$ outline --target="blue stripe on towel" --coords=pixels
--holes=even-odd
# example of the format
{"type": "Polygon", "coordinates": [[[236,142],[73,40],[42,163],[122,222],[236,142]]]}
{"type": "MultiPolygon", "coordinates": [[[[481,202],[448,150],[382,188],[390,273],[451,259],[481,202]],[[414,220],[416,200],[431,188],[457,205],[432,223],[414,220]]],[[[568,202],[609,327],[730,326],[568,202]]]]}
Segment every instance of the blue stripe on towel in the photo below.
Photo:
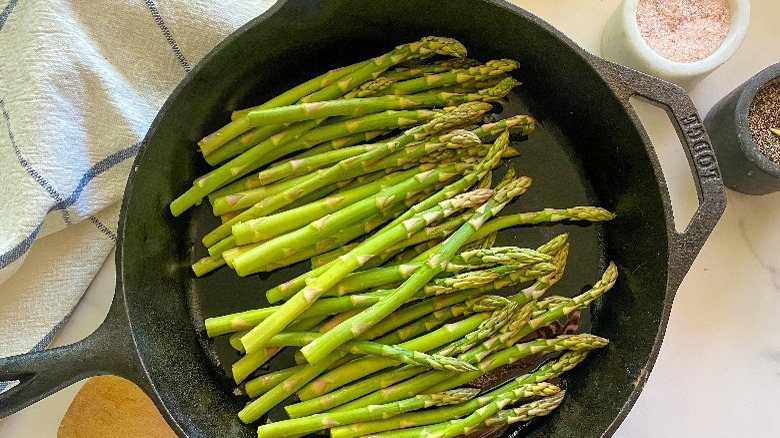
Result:
{"type": "Polygon", "coordinates": [[[6,253],[0,254],[0,269],[2,269],[19,258],[28,251],[44,223],[41,223],[34,229],[32,233],[6,253]]]}
{"type": "MultiPolygon", "coordinates": [[[[16,143],[10,121],[10,116],[5,105],[4,100],[0,96],[0,109],[7,125],[7,129],[11,144],[19,162],[33,179],[46,190],[47,193],[58,202],[60,203],[64,200],[57,191],[44,177],[37,172],[22,154],[16,143]]],[[[69,227],[72,223],[67,210],[61,210],[64,221],[69,227]]]]}
{"type": "MultiPolygon", "coordinates": [[[[133,157],[137,154],[141,145],[141,141],[129,147],[112,154],[95,164],[85,173],[76,189],[68,198],[54,205],[50,210],[59,209],[66,209],[77,201],[86,185],[95,177],[101,173],[111,168],[125,160],[133,157]]],[[[41,222],[33,232],[13,248],[7,252],[0,255],[0,269],[4,268],[8,265],[16,260],[28,251],[41,228],[43,223],[41,222]]],[[[115,241],[116,239],[116,234],[106,227],[107,233],[96,224],[94,224],[110,238],[115,241]]]]}
{"type": "Polygon", "coordinates": [[[0,29],[1,31],[8,17],[13,10],[17,3],[17,0],[11,0],[0,14],[0,29]]]}
{"type": "Polygon", "coordinates": [[[77,186],[69,197],[54,205],[52,209],[67,209],[77,201],[88,183],[97,176],[125,160],[134,157],[138,152],[141,145],[141,141],[131,146],[113,153],[95,164],[85,172],[77,186]]]}
{"type": "Polygon", "coordinates": [[[117,238],[116,234],[94,216],[89,216],[89,220],[103,233],[110,239],[116,243],[117,238]]]}
{"type": "Polygon", "coordinates": [[[157,23],[170,46],[172,51],[185,71],[185,73],[189,73],[192,68],[184,56],[179,47],[165,23],[156,5],[153,0],[144,0],[156,23],[157,23]]]}
{"type": "MultiPolygon", "coordinates": [[[[50,332],[41,339],[32,349],[28,351],[28,354],[31,353],[43,350],[50,344],[56,334],[60,330],[72,313],[76,306],[74,306],[66,316],[52,328],[50,332]]],[[[0,392],[1,394],[10,383],[9,381],[0,381],[0,392]]]]}

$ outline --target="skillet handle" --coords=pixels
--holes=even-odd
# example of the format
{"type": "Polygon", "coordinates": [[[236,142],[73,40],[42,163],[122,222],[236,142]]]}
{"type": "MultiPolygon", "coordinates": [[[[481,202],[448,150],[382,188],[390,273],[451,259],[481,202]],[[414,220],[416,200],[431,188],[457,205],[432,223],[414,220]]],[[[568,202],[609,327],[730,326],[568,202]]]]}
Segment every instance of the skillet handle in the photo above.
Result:
{"type": "MultiPolygon", "coordinates": [[[[698,195],[699,206],[686,228],[683,232],[677,232],[672,222],[668,225],[672,243],[669,276],[670,287],[677,289],[725,209],[726,203],[725,189],[715,155],[701,119],[691,99],[681,87],[627,67],[593,56],[593,63],[637,121],[629,100],[633,96],[640,96],[665,110],[673,122],[687,157],[698,195]]],[[[647,135],[641,127],[643,134],[647,140],[647,135]]]]}
{"type": "Polygon", "coordinates": [[[117,293],[107,316],[103,323],[87,338],[66,346],[4,358],[0,358],[0,381],[20,381],[17,385],[0,394],[0,419],[10,415],[76,382],[91,376],[103,374],[113,374],[127,378],[146,389],[146,382],[132,338],[123,300],[117,293]]]}

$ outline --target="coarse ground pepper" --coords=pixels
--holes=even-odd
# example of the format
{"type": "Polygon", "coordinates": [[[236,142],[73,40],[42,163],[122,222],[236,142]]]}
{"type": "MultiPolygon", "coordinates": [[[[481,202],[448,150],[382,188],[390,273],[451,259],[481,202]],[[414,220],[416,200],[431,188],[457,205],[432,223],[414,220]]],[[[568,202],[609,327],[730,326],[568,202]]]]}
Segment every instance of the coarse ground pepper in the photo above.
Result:
{"type": "Polygon", "coordinates": [[[641,35],[650,48],[663,57],[673,61],[687,63],[699,61],[713,54],[724,43],[729,30],[730,12],[725,0],[640,0],[637,11],[637,21],[641,35]]]}
{"type": "Polygon", "coordinates": [[[776,79],[760,89],[751,103],[748,118],[748,126],[754,142],[758,148],[760,152],[776,163],[780,165],[780,136],[774,134],[770,129],[780,127],[780,79],[776,79]]]}

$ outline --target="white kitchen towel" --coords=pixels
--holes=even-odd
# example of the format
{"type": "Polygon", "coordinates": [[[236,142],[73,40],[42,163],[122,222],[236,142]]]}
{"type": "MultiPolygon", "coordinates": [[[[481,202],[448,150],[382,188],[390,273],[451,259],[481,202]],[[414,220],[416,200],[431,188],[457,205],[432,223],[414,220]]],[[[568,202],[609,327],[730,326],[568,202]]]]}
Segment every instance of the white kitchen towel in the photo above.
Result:
{"type": "Polygon", "coordinates": [[[203,56],[230,33],[270,7],[274,0],[224,0],[217,2],[206,0],[0,0],[0,357],[45,348],[79,300],[115,243],[119,208],[130,166],[150,123],[171,91],[203,56]]]}

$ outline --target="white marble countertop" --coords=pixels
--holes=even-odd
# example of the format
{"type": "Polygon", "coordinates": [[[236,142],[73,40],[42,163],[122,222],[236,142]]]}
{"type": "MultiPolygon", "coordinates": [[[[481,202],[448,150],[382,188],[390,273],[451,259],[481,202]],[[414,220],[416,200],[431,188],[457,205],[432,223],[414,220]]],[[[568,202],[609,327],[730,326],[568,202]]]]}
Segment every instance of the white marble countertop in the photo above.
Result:
{"type": "MultiPolygon", "coordinates": [[[[658,361],[640,398],[615,436],[619,438],[728,436],[775,437],[780,433],[780,318],[774,318],[780,309],[780,193],[758,197],[747,196],[729,190],[727,210],[679,289],[658,361]]],[[[776,44],[780,39],[780,9],[776,0],[752,0],[751,24],[746,40],[733,58],[698,84],[688,90],[702,116],[722,97],[755,73],[780,60],[776,44]]],[[[599,54],[600,30],[620,0],[511,0],[556,26],[587,50],[599,54]]],[[[639,111],[661,157],[678,221],[684,224],[698,205],[690,174],[677,139],[665,114],[642,107],[639,111]]],[[[83,338],[97,327],[107,312],[113,294],[115,277],[114,256],[112,252],[69,321],[54,340],[54,345],[64,345],[83,338]]],[[[76,384],[0,422],[0,437],[17,438],[56,437],[58,426],[69,404],[82,385],[76,384]]]]}

